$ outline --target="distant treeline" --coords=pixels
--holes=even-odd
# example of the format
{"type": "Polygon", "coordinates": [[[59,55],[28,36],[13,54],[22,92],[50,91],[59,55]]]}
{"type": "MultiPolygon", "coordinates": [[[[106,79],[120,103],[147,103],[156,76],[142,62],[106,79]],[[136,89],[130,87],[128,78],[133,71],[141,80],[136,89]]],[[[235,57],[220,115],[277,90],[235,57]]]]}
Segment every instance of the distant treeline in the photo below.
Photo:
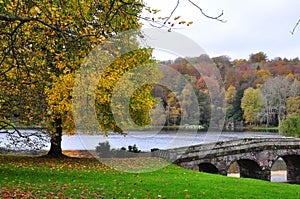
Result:
{"type": "Polygon", "coordinates": [[[207,81],[211,81],[208,83],[215,86],[217,91],[219,85],[209,75],[213,67],[216,66],[220,72],[225,88],[225,94],[227,103],[226,108],[226,123],[224,127],[235,129],[238,126],[279,126],[282,121],[291,116],[300,116],[300,88],[299,84],[300,76],[300,62],[299,58],[289,59],[279,57],[269,60],[266,54],[261,52],[249,55],[249,59],[232,60],[226,56],[217,57],[210,59],[207,55],[203,55],[193,58],[178,58],[173,61],[167,61],[161,62],[169,67],[176,70],[186,77],[191,83],[198,98],[200,114],[199,120],[190,120],[189,117],[193,114],[193,110],[186,110],[195,102],[190,101],[186,101],[184,107],[180,107],[178,96],[190,95],[182,89],[180,93],[175,94],[160,85],[156,85],[153,92],[156,97],[161,97],[166,111],[167,119],[165,126],[182,124],[197,125],[199,124],[207,128],[211,118],[215,116],[211,114],[211,109],[217,107],[211,107],[209,92],[215,89],[208,89],[207,85],[207,81]],[[201,75],[196,68],[201,68],[201,75]]]}

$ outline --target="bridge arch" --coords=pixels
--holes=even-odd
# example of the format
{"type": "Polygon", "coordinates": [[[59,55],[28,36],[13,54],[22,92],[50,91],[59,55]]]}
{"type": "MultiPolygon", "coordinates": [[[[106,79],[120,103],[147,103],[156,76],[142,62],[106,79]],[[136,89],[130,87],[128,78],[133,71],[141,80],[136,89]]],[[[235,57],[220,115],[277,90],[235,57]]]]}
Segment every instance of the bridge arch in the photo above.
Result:
{"type": "Polygon", "coordinates": [[[225,170],[226,170],[227,176],[238,177],[240,177],[240,171],[239,164],[238,166],[237,160],[232,160],[234,161],[231,161],[228,165],[225,170]]]}
{"type": "Polygon", "coordinates": [[[300,182],[300,155],[286,155],[281,158],[285,161],[287,169],[287,181],[290,183],[295,183],[299,184],[300,182]]]}
{"type": "MultiPolygon", "coordinates": [[[[261,167],[259,165],[255,160],[249,159],[238,159],[237,162],[239,166],[240,172],[240,177],[243,178],[252,178],[265,180],[269,180],[270,176],[270,174],[268,175],[266,177],[265,171],[262,171],[261,167]]],[[[270,171],[268,172],[270,173],[270,171]]]]}
{"type": "Polygon", "coordinates": [[[273,182],[286,182],[287,180],[287,170],[285,161],[280,156],[276,156],[272,162],[271,167],[270,165],[271,173],[271,179],[269,179],[273,182]]]}
{"type": "Polygon", "coordinates": [[[202,163],[201,163],[198,165],[199,169],[200,172],[204,172],[214,174],[219,174],[219,171],[215,165],[209,162],[204,162],[202,163]]]}

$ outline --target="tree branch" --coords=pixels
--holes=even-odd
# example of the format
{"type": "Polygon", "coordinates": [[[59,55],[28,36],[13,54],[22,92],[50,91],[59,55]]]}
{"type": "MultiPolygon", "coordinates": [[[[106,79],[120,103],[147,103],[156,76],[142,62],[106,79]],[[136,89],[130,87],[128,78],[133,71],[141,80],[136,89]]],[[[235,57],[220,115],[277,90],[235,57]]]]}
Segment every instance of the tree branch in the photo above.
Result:
{"type": "Polygon", "coordinates": [[[300,18],[297,23],[295,25],[292,31],[290,31],[293,36],[294,34],[296,29],[300,23],[300,18]]]}
{"type": "Polygon", "coordinates": [[[178,7],[180,2],[181,1],[177,0],[176,6],[174,8],[171,12],[167,19],[163,22],[163,25],[165,25],[170,19],[171,18],[178,7]]]}
{"type": "Polygon", "coordinates": [[[26,146],[32,149],[36,150],[40,150],[41,148],[45,147],[47,142],[49,142],[49,138],[46,132],[45,132],[41,129],[42,130],[37,130],[33,132],[22,132],[16,127],[12,124],[6,121],[2,120],[0,120],[0,134],[6,134],[9,142],[11,143],[6,145],[12,145],[15,147],[12,149],[17,149],[21,147],[21,149],[26,146]]]}
{"type": "Polygon", "coordinates": [[[224,15],[223,9],[222,12],[217,16],[213,17],[209,15],[206,14],[201,7],[192,1],[190,0],[188,0],[191,4],[200,10],[201,14],[207,18],[219,21],[224,23],[227,22],[220,18],[224,15]]]}
{"type": "MultiPolygon", "coordinates": [[[[169,27],[167,24],[168,22],[171,18],[179,6],[180,2],[180,0],[177,0],[177,2],[173,9],[168,17],[166,17],[164,21],[156,21],[147,17],[138,16],[138,18],[139,18],[148,22],[152,27],[159,28],[169,27]]],[[[215,16],[211,16],[205,13],[202,8],[191,0],[188,0],[188,2],[198,9],[203,16],[209,19],[216,20],[220,22],[225,23],[226,21],[220,18],[224,15],[224,14],[223,10],[219,15],[215,16]]],[[[149,8],[148,6],[147,8],[149,8]]]]}
{"type": "Polygon", "coordinates": [[[0,15],[0,20],[5,21],[12,22],[16,21],[20,21],[20,22],[24,23],[28,22],[33,21],[40,23],[45,26],[48,27],[53,30],[60,33],[69,35],[70,36],[76,36],[71,32],[65,31],[50,24],[45,22],[46,21],[41,20],[38,18],[29,17],[13,16],[8,16],[0,15]]]}

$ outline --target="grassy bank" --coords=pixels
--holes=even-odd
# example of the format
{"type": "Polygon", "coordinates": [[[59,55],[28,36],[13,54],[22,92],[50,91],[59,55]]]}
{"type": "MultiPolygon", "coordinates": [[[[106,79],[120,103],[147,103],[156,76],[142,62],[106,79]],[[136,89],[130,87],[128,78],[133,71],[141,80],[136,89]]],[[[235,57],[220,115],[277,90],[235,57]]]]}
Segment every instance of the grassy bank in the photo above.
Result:
{"type": "MultiPolygon", "coordinates": [[[[128,198],[227,198],[300,198],[300,186],[280,183],[274,183],[251,179],[242,179],[208,174],[186,170],[175,165],[170,165],[162,169],[153,172],[143,173],[127,173],[114,170],[107,167],[96,160],[92,159],[79,159],[71,158],[57,159],[41,158],[0,156],[0,198],[10,197],[21,198],[128,198]]],[[[126,163],[133,168],[144,163],[149,164],[143,160],[136,162],[132,160],[126,163]]],[[[152,160],[153,164],[159,163],[152,160]]],[[[117,162],[122,160],[113,160],[117,162]]]]}
{"type": "Polygon", "coordinates": [[[249,127],[244,130],[248,131],[263,132],[278,132],[279,130],[279,128],[277,127],[261,127],[258,126],[254,127],[249,127]]]}

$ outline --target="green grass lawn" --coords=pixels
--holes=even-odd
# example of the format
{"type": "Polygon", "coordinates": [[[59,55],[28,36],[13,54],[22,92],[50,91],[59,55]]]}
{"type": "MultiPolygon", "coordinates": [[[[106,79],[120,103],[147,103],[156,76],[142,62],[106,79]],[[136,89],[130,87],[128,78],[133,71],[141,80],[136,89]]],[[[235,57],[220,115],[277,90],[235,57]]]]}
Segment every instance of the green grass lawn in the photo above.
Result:
{"type": "MultiPolygon", "coordinates": [[[[272,199],[285,198],[300,198],[300,186],[281,183],[275,183],[251,179],[242,179],[202,173],[195,171],[186,170],[175,165],[170,165],[154,172],[142,173],[127,173],[111,169],[94,159],[87,159],[65,158],[60,159],[0,156],[0,198],[106,198],[206,198],[268,198],[272,199]]],[[[140,159],[138,164],[133,160],[125,162],[133,166],[141,164],[145,161],[140,159]]],[[[151,163],[155,163],[154,159],[151,163]]]]}
{"type": "Polygon", "coordinates": [[[249,131],[253,131],[268,132],[278,132],[279,130],[279,128],[277,127],[253,127],[248,129],[249,131]]]}

